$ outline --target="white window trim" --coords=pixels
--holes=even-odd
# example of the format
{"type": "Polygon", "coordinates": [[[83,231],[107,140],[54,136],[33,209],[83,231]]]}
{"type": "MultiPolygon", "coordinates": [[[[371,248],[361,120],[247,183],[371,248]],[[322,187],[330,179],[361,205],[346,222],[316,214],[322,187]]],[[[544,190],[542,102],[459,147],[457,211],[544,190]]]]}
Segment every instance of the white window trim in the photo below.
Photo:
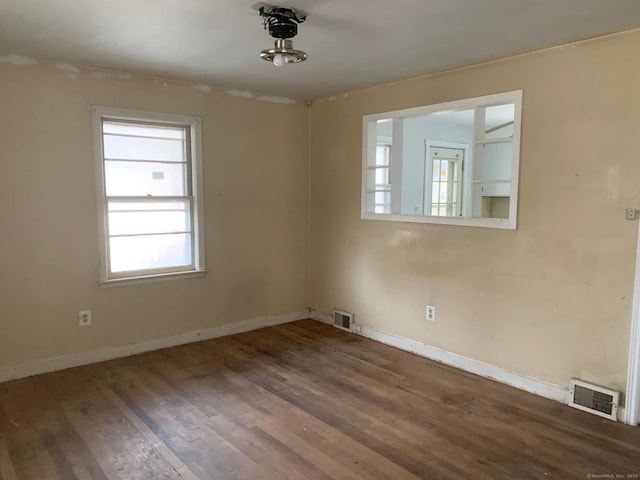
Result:
{"type": "Polygon", "coordinates": [[[99,264],[100,275],[99,284],[104,287],[171,280],[179,278],[203,276],[206,272],[205,267],[205,258],[203,180],[201,119],[195,116],[142,111],[100,106],[92,106],[92,122],[94,146],[94,158],[97,204],[99,264]],[[104,118],[109,119],[171,124],[190,127],[191,165],[191,174],[193,205],[194,264],[192,268],[148,274],[124,276],[109,276],[107,224],[108,218],[105,185],[102,122],[104,118]]]}
{"type": "MultiPolygon", "coordinates": [[[[436,104],[373,114],[363,116],[363,120],[361,203],[361,219],[411,223],[422,223],[489,228],[508,229],[513,230],[517,229],[517,214],[519,203],[518,195],[521,137],[522,105],[523,90],[514,91],[483,96],[436,104]],[[367,212],[367,177],[366,173],[369,160],[368,156],[370,151],[372,140],[375,144],[375,123],[379,120],[394,118],[394,138],[395,136],[395,125],[399,120],[441,112],[467,110],[482,106],[499,105],[512,102],[515,106],[514,119],[512,160],[511,171],[510,211],[508,219],[487,218],[467,216],[463,217],[445,217],[422,215],[410,215],[394,213],[390,214],[379,214],[367,212]]],[[[393,145],[402,145],[402,142],[395,141],[393,145]]],[[[470,188],[463,195],[470,195],[470,188]]],[[[396,156],[396,163],[402,165],[399,161],[396,156]]]]}

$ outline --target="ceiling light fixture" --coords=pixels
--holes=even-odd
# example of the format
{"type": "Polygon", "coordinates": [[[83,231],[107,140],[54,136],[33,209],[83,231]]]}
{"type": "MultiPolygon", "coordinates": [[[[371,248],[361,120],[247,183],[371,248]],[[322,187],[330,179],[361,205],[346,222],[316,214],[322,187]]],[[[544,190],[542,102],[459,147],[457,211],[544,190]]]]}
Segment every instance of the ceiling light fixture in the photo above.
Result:
{"type": "Polygon", "coordinates": [[[297,35],[298,25],[306,20],[306,16],[298,14],[293,8],[275,7],[266,7],[262,6],[259,10],[260,16],[264,18],[263,23],[264,27],[275,40],[274,48],[266,49],[260,52],[260,58],[272,62],[275,66],[279,67],[289,63],[298,63],[307,60],[307,53],[293,48],[293,43],[291,39],[297,35]]]}

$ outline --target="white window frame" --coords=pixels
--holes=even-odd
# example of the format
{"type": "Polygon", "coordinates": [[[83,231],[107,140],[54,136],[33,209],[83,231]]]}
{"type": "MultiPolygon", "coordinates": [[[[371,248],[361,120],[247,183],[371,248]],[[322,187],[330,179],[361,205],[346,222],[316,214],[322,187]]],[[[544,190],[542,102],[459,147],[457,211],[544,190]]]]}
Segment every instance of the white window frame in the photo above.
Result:
{"type": "MultiPolygon", "coordinates": [[[[388,112],[377,113],[363,116],[361,208],[361,219],[402,222],[439,224],[506,229],[516,230],[517,225],[519,172],[523,90],[507,92],[388,112]],[[484,139],[479,136],[480,120],[484,121],[484,108],[509,103],[515,104],[512,144],[511,177],[509,184],[509,218],[487,218],[472,215],[477,206],[468,204],[472,201],[474,179],[466,180],[463,189],[463,215],[452,217],[405,214],[400,214],[398,206],[392,202],[392,214],[379,214],[371,212],[367,195],[370,188],[367,181],[367,172],[372,163],[371,152],[375,141],[377,120],[393,119],[394,123],[393,152],[395,169],[402,170],[402,124],[404,119],[438,113],[468,110],[474,110],[474,141],[469,159],[465,160],[465,175],[472,171],[475,158],[475,150],[483,145],[502,142],[503,139],[484,139]],[[481,109],[482,115],[477,114],[481,109]]],[[[392,199],[401,196],[401,184],[395,177],[392,186],[392,199]]]]}
{"type": "Polygon", "coordinates": [[[203,276],[205,272],[204,210],[203,205],[202,146],[201,121],[199,117],[186,115],[143,111],[97,106],[92,106],[92,124],[94,140],[94,158],[97,201],[98,239],[100,274],[99,284],[104,287],[146,282],[168,280],[183,277],[203,276]],[[186,127],[190,134],[187,138],[190,153],[189,164],[191,191],[188,196],[192,198],[192,264],[184,267],[112,273],[110,269],[108,226],[108,206],[105,182],[103,136],[103,124],[105,120],[127,121],[143,125],[147,124],[186,127]]]}

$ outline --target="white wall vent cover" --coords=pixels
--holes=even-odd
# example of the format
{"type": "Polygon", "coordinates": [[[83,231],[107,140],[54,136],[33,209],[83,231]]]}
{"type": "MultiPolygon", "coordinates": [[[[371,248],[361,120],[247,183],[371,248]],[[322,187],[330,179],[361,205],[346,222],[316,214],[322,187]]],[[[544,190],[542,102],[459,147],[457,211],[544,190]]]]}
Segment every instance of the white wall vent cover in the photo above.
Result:
{"type": "Polygon", "coordinates": [[[333,316],[334,322],[334,326],[341,329],[348,331],[352,331],[353,325],[353,314],[339,310],[334,310],[333,316]]]}
{"type": "Polygon", "coordinates": [[[595,385],[576,379],[572,379],[570,386],[570,401],[569,405],[575,408],[595,414],[612,420],[617,421],[617,412],[619,404],[620,393],[606,388],[595,385]]]}

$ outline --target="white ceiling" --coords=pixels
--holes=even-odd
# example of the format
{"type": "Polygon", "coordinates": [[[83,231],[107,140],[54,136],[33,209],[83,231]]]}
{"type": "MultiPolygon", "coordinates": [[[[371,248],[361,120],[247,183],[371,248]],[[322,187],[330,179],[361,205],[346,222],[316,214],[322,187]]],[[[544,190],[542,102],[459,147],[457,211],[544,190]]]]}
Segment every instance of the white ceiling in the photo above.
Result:
{"type": "Polygon", "coordinates": [[[494,59],[556,45],[640,27],[640,0],[292,0],[278,5],[298,7],[310,14],[294,41],[294,47],[306,51],[310,57],[305,63],[278,68],[258,58],[259,51],[272,46],[273,40],[263,28],[258,12],[251,7],[257,0],[0,0],[0,56],[17,55],[56,60],[81,65],[105,67],[272,95],[300,98],[316,98],[494,59]]]}

